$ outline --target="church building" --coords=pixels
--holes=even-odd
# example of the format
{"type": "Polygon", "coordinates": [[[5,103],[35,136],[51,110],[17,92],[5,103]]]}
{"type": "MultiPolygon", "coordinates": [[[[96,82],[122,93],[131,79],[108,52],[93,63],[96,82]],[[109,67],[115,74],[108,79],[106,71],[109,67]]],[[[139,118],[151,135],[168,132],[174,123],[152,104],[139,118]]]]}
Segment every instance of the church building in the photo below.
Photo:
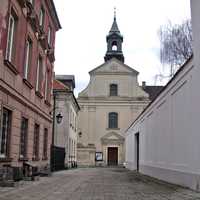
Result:
{"type": "Polygon", "coordinates": [[[90,76],[90,81],[87,87],[81,92],[79,94],[77,99],[81,109],[79,113],[78,126],[78,147],[77,151],[78,155],[78,166],[94,166],[117,165],[122,165],[125,160],[125,142],[124,133],[131,123],[146,106],[149,102],[149,94],[143,90],[143,88],[139,86],[138,80],[138,72],[124,63],[124,57],[122,49],[123,37],[120,32],[117,23],[115,14],[113,23],[110,31],[106,38],[107,44],[107,51],[104,58],[105,62],[91,71],[89,72],[90,76]]]}

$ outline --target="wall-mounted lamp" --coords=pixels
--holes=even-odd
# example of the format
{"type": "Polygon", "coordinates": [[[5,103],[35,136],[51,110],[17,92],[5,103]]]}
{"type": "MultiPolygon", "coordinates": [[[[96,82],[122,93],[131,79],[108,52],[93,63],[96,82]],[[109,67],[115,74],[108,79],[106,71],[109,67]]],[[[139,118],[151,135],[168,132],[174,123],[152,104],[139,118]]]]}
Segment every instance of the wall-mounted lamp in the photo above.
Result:
{"type": "Polygon", "coordinates": [[[60,113],[56,115],[56,120],[59,125],[62,121],[63,115],[62,117],[61,113],[60,113]]]}
{"type": "Polygon", "coordinates": [[[79,137],[82,137],[82,132],[80,132],[78,133],[79,137]]]}

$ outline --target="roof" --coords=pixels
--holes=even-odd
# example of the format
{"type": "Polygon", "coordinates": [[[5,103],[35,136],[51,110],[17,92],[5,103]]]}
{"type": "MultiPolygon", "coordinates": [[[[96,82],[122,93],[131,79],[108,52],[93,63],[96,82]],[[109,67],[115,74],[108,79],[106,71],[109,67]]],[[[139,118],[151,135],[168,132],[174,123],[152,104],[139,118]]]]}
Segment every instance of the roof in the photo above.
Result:
{"type": "Polygon", "coordinates": [[[111,29],[109,33],[115,32],[119,32],[120,34],[120,31],[117,24],[116,17],[114,17],[114,19],[111,29]]]}
{"type": "Polygon", "coordinates": [[[116,17],[117,16],[114,16],[114,20],[111,28],[109,32],[109,35],[107,36],[114,34],[114,33],[122,37],[122,34],[121,36],[120,31],[117,24],[116,17]]]}
{"type": "Polygon", "coordinates": [[[61,82],[57,80],[53,80],[53,89],[56,90],[69,90],[69,87],[68,87],[64,84],[61,82]]]}
{"type": "Polygon", "coordinates": [[[50,0],[50,3],[52,7],[53,11],[53,13],[50,13],[54,15],[52,16],[53,20],[55,23],[57,27],[57,30],[62,28],[58,17],[54,2],[53,0],[50,0]]]}
{"type": "Polygon", "coordinates": [[[92,74],[93,73],[98,69],[102,67],[108,63],[114,61],[118,62],[121,66],[122,65],[132,71],[132,72],[137,74],[138,76],[139,72],[125,64],[119,60],[114,57],[113,58],[105,62],[99,66],[90,71],[89,74],[92,74]]]}
{"type": "MultiPolygon", "coordinates": [[[[73,75],[56,75],[55,78],[60,81],[64,83],[64,85],[67,81],[68,83],[71,82],[73,87],[74,89],[75,87],[75,76],[73,75]]],[[[67,83],[66,85],[68,85],[67,83]]]]}
{"type": "Polygon", "coordinates": [[[56,75],[56,79],[61,80],[73,80],[74,82],[75,78],[74,75],[56,75]]]}
{"type": "Polygon", "coordinates": [[[75,96],[74,95],[73,91],[70,90],[70,88],[58,80],[55,80],[54,78],[53,84],[53,88],[54,92],[59,92],[63,91],[61,92],[65,91],[67,94],[71,94],[73,98],[76,105],[77,105],[77,109],[80,110],[80,107],[77,101],[75,96]]]}
{"type": "Polygon", "coordinates": [[[142,88],[145,92],[149,94],[149,98],[151,101],[155,99],[156,97],[160,92],[163,88],[165,86],[146,86],[142,87],[142,88]]]}

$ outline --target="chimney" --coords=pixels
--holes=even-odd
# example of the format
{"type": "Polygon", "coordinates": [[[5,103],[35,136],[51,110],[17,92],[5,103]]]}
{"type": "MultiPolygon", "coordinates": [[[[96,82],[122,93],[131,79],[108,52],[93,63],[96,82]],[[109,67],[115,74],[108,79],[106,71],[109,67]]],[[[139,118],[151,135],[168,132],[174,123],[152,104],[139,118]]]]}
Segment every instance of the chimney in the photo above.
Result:
{"type": "Polygon", "coordinates": [[[144,81],[142,81],[142,88],[145,88],[146,86],[146,82],[144,81]]]}

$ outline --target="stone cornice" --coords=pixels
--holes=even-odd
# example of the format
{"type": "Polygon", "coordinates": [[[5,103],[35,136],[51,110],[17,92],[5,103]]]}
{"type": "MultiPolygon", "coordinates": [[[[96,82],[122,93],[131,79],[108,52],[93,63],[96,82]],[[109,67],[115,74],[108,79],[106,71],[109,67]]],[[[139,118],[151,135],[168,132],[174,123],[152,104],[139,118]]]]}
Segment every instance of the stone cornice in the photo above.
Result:
{"type": "Polygon", "coordinates": [[[150,103],[150,101],[148,99],[140,100],[132,98],[128,98],[124,99],[126,98],[117,99],[113,100],[115,99],[100,99],[96,98],[92,99],[88,100],[90,99],[85,100],[87,99],[78,98],[77,100],[80,106],[81,105],[95,106],[102,105],[108,105],[108,106],[112,105],[116,105],[125,106],[125,105],[129,106],[134,105],[146,105],[150,103]]]}
{"type": "Polygon", "coordinates": [[[95,107],[100,106],[118,106],[122,107],[125,106],[129,107],[134,106],[147,106],[149,102],[97,102],[91,103],[83,102],[79,102],[79,105],[82,106],[88,106],[92,107],[91,106],[95,107]]]}
{"type": "Polygon", "coordinates": [[[123,144],[125,140],[126,139],[101,139],[103,145],[104,144],[123,144]]]}
{"type": "Polygon", "coordinates": [[[135,97],[119,96],[115,97],[105,96],[89,97],[82,97],[84,96],[80,97],[80,95],[77,99],[78,102],[90,102],[95,101],[95,102],[99,101],[100,102],[104,101],[109,102],[130,101],[140,101],[138,102],[144,101],[148,101],[149,103],[149,98],[145,97],[135,97]]]}
{"type": "Polygon", "coordinates": [[[56,28],[56,30],[62,29],[61,28],[61,26],[57,13],[53,0],[45,0],[46,2],[47,8],[48,6],[49,14],[51,15],[51,19],[53,22],[56,28]]]}
{"type": "Polygon", "coordinates": [[[104,71],[106,72],[96,72],[90,75],[93,75],[91,76],[100,75],[127,75],[136,76],[134,72],[108,72],[104,71]]]}
{"type": "Polygon", "coordinates": [[[60,90],[54,90],[54,94],[56,94],[56,100],[60,100],[64,101],[68,100],[66,101],[71,101],[74,106],[74,107],[77,113],[80,109],[79,105],[78,103],[73,93],[74,92],[63,90],[58,91],[60,90]]]}

